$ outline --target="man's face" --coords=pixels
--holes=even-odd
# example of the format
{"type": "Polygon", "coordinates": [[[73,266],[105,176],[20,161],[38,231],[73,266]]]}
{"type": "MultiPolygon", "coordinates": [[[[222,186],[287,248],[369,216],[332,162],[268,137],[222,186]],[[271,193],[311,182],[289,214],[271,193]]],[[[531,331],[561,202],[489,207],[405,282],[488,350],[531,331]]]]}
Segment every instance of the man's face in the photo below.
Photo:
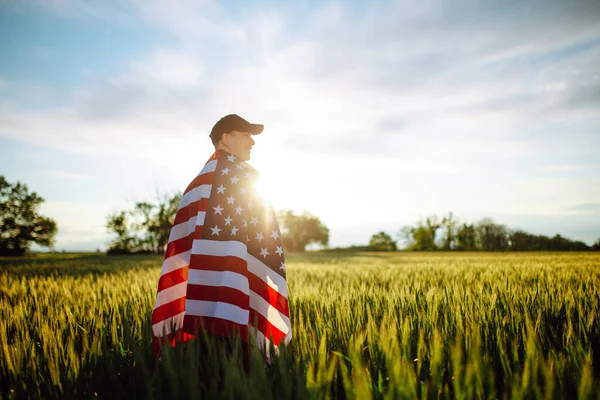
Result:
{"type": "Polygon", "coordinates": [[[252,147],[255,143],[253,139],[251,134],[247,132],[233,131],[230,133],[223,134],[223,138],[229,149],[232,154],[237,157],[243,161],[246,161],[250,159],[250,154],[252,147]]]}

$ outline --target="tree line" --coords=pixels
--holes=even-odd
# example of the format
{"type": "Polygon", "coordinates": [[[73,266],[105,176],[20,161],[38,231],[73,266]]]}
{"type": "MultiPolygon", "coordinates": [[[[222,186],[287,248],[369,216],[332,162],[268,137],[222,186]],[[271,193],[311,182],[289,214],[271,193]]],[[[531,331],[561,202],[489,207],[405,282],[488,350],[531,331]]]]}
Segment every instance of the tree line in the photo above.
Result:
{"type": "Polygon", "coordinates": [[[581,251],[600,250],[600,238],[591,246],[581,241],[572,240],[557,234],[552,237],[532,234],[520,229],[509,229],[505,225],[497,223],[489,218],[485,218],[475,223],[459,223],[451,212],[441,218],[435,215],[431,216],[412,225],[404,226],[398,234],[399,239],[404,242],[406,250],[419,251],[435,251],[439,250],[446,251],[581,251]]]}
{"type": "MultiPolygon", "coordinates": [[[[111,254],[134,254],[147,253],[162,254],[165,250],[181,197],[181,192],[170,195],[159,195],[153,202],[136,202],[130,210],[123,210],[109,215],[106,226],[113,236],[106,253],[111,254]]],[[[290,210],[282,210],[277,215],[285,250],[293,252],[303,252],[309,245],[316,244],[327,247],[329,240],[329,229],[316,217],[307,212],[300,214],[296,214],[290,210]]]]}
{"type": "MultiPolygon", "coordinates": [[[[552,237],[532,234],[519,229],[510,229],[487,218],[475,223],[459,223],[452,212],[441,218],[434,215],[401,228],[397,235],[406,251],[579,251],[600,250],[600,237],[591,247],[581,241],[575,241],[557,234],[552,237]]],[[[111,234],[107,254],[134,254],[145,253],[162,254],[165,250],[182,193],[156,195],[156,200],[136,202],[131,209],[108,214],[106,227],[111,234]]],[[[39,214],[38,210],[44,199],[35,192],[30,193],[27,186],[19,182],[11,184],[0,174],[0,256],[24,255],[34,243],[52,249],[58,229],[56,221],[39,214]]],[[[329,229],[319,218],[307,212],[296,214],[290,210],[284,210],[277,213],[285,250],[292,252],[302,252],[312,245],[327,248],[329,241],[329,229]]],[[[367,245],[333,249],[351,251],[397,251],[399,245],[386,232],[378,232],[372,236],[367,245]]]]}

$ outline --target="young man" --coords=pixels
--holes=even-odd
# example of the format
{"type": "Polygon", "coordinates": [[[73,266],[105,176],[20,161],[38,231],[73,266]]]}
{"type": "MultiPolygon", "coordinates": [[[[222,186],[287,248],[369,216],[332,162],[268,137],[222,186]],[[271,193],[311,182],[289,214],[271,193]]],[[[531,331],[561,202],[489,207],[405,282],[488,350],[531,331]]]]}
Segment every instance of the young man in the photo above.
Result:
{"type": "Polygon", "coordinates": [[[276,348],[282,343],[288,343],[292,336],[289,317],[288,298],[282,239],[273,210],[256,195],[254,184],[259,174],[244,161],[249,160],[254,141],[252,136],[262,133],[264,125],[252,124],[237,115],[231,114],[219,119],[209,135],[216,149],[198,176],[193,179],[184,192],[172,228],[158,284],[158,291],[152,318],[156,354],[163,343],[173,345],[203,334],[224,338],[231,344],[231,338],[240,339],[244,344],[253,343],[268,351],[270,344],[276,348]]]}

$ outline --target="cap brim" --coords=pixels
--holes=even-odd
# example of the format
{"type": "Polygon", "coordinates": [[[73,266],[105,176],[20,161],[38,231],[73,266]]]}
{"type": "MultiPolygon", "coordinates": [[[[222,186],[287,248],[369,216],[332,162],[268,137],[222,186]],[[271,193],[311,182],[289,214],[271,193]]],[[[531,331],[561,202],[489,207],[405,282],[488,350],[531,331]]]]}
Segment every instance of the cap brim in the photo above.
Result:
{"type": "Polygon", "coordinates": [[[264,128],[264,125],[260,124],[249,124],[248,129],[248,130],[251,134],[256,135],[262,133],[264,128]]]}

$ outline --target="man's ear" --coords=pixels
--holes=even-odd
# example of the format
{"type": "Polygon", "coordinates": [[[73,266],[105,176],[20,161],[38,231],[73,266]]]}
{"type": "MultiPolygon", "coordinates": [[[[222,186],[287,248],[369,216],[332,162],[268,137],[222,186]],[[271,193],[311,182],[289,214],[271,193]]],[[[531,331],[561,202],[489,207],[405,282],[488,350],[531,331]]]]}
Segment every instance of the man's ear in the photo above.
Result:
{"type": "Polygon", "coordinates": [[[229,133],[225,133],[221,136],[220,143],[221,143],[226,146],[229,147],[229,133]]]}

